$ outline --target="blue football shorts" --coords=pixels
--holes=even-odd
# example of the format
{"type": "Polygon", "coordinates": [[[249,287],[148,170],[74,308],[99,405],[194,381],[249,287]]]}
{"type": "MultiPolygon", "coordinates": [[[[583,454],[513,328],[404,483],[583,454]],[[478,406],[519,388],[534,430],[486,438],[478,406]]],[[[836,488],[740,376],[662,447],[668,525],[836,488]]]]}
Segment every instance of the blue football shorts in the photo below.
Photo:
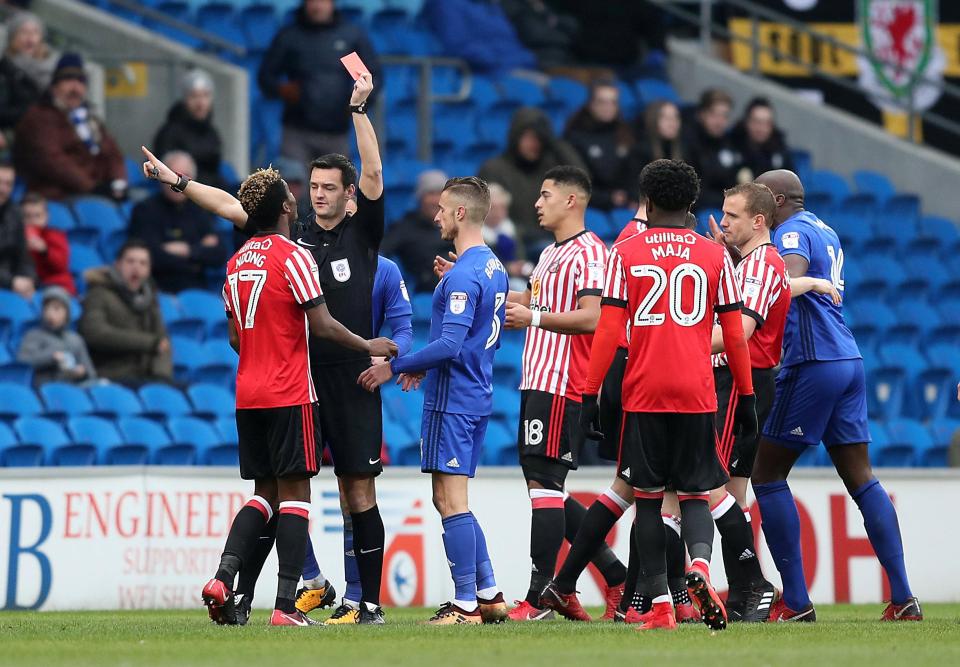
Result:
{"type": "Polygon", "coordinates": [[[482,416],[453,414],[424,409],[422,417],[421,436],[421,471],[426,472],[437,472],[474,477],[481,457],[489,416],[482,416]]]}

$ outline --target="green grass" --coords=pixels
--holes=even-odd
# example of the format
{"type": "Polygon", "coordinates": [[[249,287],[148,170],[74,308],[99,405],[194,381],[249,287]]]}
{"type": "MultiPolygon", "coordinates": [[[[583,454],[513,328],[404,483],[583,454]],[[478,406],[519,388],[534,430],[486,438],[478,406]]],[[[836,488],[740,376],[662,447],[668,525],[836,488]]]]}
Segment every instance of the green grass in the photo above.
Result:
{"type": "Polygon", "coordinates": [[[677,632],[636,633],[631,627],[606,623],[578,624],[562,621],[494,626],[433,628],[416,625],[429,614],[426,610],[387,610],[387,627],[266,628],[266,611],[257,610],[247,627],[219,627],[208,624],[204,611],[97,612],[0,612],[0,666],[55,665],[83,666],[220,665],[235,667],[269,667],[289,665],[338,665],[347,662],[363,665],[416,666],[448,664],[452,667],[516,665],[524,667],[537,665],[585,667],[643,665],[670,667],[677,665],[800,665],[811,667],[895,664],[907,666],[960,664],[960,605],[926,605],[924,622],[887,624],[876,621],[881,606],[818,606],[818,624],[734,626],[717,634],[702,626],[682,626],[677,632]]]}

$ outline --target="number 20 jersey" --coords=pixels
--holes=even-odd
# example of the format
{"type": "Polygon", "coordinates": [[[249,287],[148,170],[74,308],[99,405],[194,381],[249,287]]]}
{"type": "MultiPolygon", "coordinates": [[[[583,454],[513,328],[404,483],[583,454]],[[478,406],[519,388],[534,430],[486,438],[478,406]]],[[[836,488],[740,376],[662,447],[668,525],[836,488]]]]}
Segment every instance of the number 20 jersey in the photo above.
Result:
{"type": "Polygon", "coordinates": [[[239,409],[268,408],[300,405],[317,402],[317,395],[311,378],[308,346],[308,324],[305,310],[325,302],[318,278],[318,267],[311,254],[279,234],[261,234],[250,238],[227,263],[227,277],[222,294],[228,316],[233,318],[240,340],[240,352],[235,405],[239,409]]]}
{"type": "Polygon", "coordinates": [[[467,332],[458,355],[429,370],[423,384],[424,408],[438,412],[475,416],[488,416],[492,413],[493,369],[494,353],[500,345],[500,336],[505,314],[505,306],[508,289],[508,277],[502,264],[487,246],[473,246],[462,253],[451,270],[446,273],[435,289],[432,301],[432,311],[429,342],[442,338],[444,324],[467,326],[467,332]]]}
{"type": "Polygon", "coordinates": [[[631,326],[627,367],[624,375],[622,397],[623,409],[628,412],[713,413],[717,408],[711,353],[714,313],[741,309],[741,293],[734,267],[724,247],[693,232],[678,228],[650,227],[644,231],[615,245],[611,251],[602,304],[626,308],[631,326]]]}

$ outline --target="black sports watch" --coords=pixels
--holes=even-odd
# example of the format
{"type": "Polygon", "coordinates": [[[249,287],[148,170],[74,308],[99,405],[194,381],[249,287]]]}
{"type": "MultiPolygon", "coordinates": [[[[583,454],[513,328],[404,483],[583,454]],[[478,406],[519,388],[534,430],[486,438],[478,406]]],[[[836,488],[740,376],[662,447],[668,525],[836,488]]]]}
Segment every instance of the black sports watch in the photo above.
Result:
{"type": "Polygon", "coordinates": [[[178,172],[176,173],[178,179],[177,183],[169,185],[173,191],[178,193],[182,193],[187,186],[191,179],[188,177],[178,172]]]}
{"type": "Polygon", "coordinates": [[[352,113],[361,114],[367,114],[367,101],[365,100],[357,105],[350,105],[350,109],[352,113]]]}

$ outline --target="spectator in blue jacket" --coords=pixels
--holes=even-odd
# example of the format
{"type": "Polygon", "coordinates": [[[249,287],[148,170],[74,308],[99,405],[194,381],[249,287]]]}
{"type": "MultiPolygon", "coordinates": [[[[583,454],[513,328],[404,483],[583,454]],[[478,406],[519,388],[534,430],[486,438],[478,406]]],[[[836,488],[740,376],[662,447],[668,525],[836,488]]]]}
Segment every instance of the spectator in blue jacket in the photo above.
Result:
{"type": "Polygon", "coordinates": [[[426,0],[423,7],[423,15],[431,29],[438,37],[447,55],[464,59],[473,67],[481,71],[523,69],[537,68],[537,59],[520,41],[514,28],[497,2],[490,0],[426,0]]]}
{"type": "Polygon", "coordinates": [[[281,154],[304,164],[321,155],[329,153],[349,154],[348,133],[350,122],[349,102],[354,83],[339,61],[341,57],[356,51],[377,82],[380,78],[379,61],[363,28],[344,20],[336,10],[334,0],[304,0],[293,23],[282,28],[274,38],[263,57],[258,76],[259,85],[265,96],[284,100],[281,154]]]}

